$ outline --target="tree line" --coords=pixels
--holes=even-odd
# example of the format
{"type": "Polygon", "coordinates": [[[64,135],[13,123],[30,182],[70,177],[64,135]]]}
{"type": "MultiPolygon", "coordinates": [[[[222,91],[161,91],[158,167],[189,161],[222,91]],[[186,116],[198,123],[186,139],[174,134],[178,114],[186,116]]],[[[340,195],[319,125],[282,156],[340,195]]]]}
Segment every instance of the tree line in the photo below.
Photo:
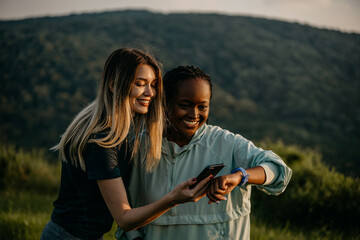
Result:
{"type": "Polygon", "coordinates": [[[94,98],[96,85],[100,78],[103,65],[107,57],[113,50],[123,47],[136,47],[152,53],[163,65],[164,71],[179,65],[198,65],[211,75],[214,86],[210,115],[210,124],[216,124],[257,141],[267,139],[273,141],[281,140],[287,143],[320,150],[325,162],[345,173],[358,176],[360,172],[360,163],[357,156],[357,148],[360,143],[359,123],[360,119],[360,35],[316,28],[306,25],[251,17],[214,14],[163,14],[144,11],[117,11],[102,13],[28,19],[17,21],[0,21],[0,77],[1,81],[0,96],[0,142],[8,143],[27,148],[49,148],[55,144],[76,113],[94,98]]]}

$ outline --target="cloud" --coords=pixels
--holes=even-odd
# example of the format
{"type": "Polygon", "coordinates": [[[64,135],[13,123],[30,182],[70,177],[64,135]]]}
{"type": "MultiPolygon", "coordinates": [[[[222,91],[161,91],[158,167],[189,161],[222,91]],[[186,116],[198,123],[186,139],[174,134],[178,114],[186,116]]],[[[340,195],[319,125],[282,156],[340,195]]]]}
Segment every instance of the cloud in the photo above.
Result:
{"type": "MultiPolygon", "coordinates": [[[[298,1],[288,0],[290,1],[282,0],[260,0],[262,2],[260,3],[270,8],[278,8],[290,10],[309,10],[320,9],[325,7],[326,8],[330,7],[334,5],[334,1],[332,0],[304,0],[298,1]]],[[[254,1],[260,1],[256,0],[254,1]]]]}

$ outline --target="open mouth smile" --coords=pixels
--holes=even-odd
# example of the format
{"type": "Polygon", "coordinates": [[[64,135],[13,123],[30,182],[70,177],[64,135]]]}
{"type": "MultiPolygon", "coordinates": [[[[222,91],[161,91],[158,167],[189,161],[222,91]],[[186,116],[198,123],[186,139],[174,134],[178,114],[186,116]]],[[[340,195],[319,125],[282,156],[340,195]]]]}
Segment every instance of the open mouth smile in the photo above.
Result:
{"type": "Polygon", "coordinates": [[[183,120],[183,121],[185,124],[187,126],[193,128],[191,127],[196,127],[199,123],[199,121],[189,121],[183,120]]]}
{"type": "Polygon", "coordinates": [[[150,104],[151,100],[145,100],[140,99],[136,100],[138,101],[140,105],[144,106],[148,106],[150,104]]]}

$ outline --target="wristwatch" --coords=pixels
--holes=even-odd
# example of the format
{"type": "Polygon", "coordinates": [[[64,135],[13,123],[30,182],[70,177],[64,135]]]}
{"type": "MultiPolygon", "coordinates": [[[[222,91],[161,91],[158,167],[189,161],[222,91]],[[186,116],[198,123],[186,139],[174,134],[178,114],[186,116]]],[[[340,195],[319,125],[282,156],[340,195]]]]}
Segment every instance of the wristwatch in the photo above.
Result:
{"type": "Polygon", "coordinates": [[[249,174],[248,175],[244,168],[239,167],[234,169],[230,172],[233,173],[240,171],[242,172],[242,178],[239,184],[238,185],[238,186],[242,186],[246,184],[248,182],[249,174]]]}

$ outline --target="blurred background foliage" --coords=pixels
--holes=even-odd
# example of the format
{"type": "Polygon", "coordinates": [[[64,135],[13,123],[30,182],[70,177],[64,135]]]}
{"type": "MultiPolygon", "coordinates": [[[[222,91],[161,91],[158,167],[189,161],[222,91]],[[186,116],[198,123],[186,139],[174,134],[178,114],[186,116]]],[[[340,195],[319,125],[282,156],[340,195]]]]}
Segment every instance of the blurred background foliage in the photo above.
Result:
{"type": "Polygon", "coordinates": [[[323,155],[325,161],[344,173],[358,176],[360,172],[360,163],[357,152],[360,141],[359,125],[360,119],[360,35],[315,28],[301,24],[248,17],[211,14],[162,14],[143,11],[120,11],[94,14],[73,15],[62,17],[38,18],[19,21],[0,21],[0,77],[1,81],[0,96],[0,141],[27,148],[38,147],[48,148],[55,144],[76,113],[94,98],[96,88],[105,60],[113,50],[123,47],[136,47],[151,52],[163,63],[164,71],[179,65],[197,65],[210,74],[215,86],[210,122],[241,134],[250,139],[259,141],[267,137],[274,141],[281,140],[287,143],[318,149],[323,155]]]}
{"type": "Polygon", "coordinates": [[[352,233],[359,232],[356,222],[360,222],[360,210],[358,200],[360,197],[360,188],[359,179],[346,176],[336,171],[325,164],[320,153],[311,149],[302,149],[296,146],[286,146],[280,141],[276,143],[266,142],[260,142],[260,146],[266,149],[271,149],[282,157],[282,158],[293,171],[293,176],[285,192],[276,197],[270,196],[254,190],[252,198],[253,202],[252,208],[255,216],[276,226],[291,222],[290,223],[301,226],[306,229],[316,228],[321,229],[335,229],[340,230],[344,233],[352,233]]]}
{"type": "MultiPolygon", "coordinates": [[[[278,153],[293,170],[293,177],[284,193],[276,197],[267,195],[259,191],[254,187],[252,193],[251,233],[252,239],[293,239],[297,240],[304,239],[359,239],[360,233],[358,226],[360,219],[360,209],[357,204],[360,197],[360,185],[357,179],[347,177],[343,174],[335,171],[322,163],[320,154],[310,149],[302,149],[296,146],[286,146],[281,142],[272,143],[264,141],[257,144],[265,149],[271,149],[278,153]]],[[[2,171],[0,173],[1,192],[0,205],[0,236],[4,239],[20,239],[27,240],[39,238],[43,228],[50,218],[52,207],[52,202],[56,199],[60,181],[60,162],[50,163],[43,154],[43,152],[38,150],[27,151],[10,146],[0,146],[0,161],[2,171]]],[[[106,234],[105,239],[114,239],[116,224],[114,224],[112,231],[106,234]]]]}

